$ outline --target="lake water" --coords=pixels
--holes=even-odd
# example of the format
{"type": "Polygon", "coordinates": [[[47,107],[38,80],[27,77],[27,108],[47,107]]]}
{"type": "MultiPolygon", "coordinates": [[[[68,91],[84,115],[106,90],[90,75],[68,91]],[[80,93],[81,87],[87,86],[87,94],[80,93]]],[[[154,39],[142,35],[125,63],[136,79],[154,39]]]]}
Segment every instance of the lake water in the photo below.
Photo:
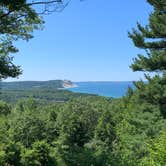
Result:
{"type": "Polygon", "coordinates": [[[124,96],[126,94],[128,87],[134,88],[134,86],[132,82],[76,82],[75,84],[79,87],[69,88],[67,89],[73,92],[87,93],[91,94],[95,94],[103,96],[110,97],[118,98],[124,96]]]}

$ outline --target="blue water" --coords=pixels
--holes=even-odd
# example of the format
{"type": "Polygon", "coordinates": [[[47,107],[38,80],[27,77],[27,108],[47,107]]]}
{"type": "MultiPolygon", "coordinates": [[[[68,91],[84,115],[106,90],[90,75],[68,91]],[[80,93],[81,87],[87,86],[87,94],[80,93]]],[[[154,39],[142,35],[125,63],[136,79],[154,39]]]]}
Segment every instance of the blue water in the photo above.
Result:
{"type": "Polygon", "coordinates": [[[124,96],[126,94],[128,87],[134,88],[134,86],[132,82],[77,82],[75,83],[78,87],[71,88],[67,89],[73,92],[76,92],[92,94],[96,94],[102,96],[118,98],[124,96]]]}

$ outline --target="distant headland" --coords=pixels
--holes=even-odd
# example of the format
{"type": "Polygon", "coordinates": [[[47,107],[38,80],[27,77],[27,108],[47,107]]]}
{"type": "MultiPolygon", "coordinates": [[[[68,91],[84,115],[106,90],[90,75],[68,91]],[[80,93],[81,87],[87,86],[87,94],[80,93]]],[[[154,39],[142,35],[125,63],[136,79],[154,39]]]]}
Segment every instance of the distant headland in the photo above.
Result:
{"type": "Polygon", "coordinates": [[[37,89],[63,89],[77,87],[77,85],[71,81],[69,80],[51,80],[47,81],[22,81],[6,82],[1,82],[0,84],[0,88],[4,90],[20,90],[37,89]]]}
{"type": "Polygon", "coordinates": [[[71,81],[69,80],[63,80],[63,88],[67,89],[65,88],[71,88],[78,87],[78,85],[77,85],[71,81]]]}

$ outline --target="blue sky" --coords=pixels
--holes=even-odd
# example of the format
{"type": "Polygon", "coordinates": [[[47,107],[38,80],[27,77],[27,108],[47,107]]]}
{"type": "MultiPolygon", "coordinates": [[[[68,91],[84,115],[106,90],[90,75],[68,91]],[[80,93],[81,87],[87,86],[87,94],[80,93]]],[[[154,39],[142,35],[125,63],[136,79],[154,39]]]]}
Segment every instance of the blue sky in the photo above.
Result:
{"type": "MultiPolygon", "coordinates": [[[[148,16],[152,9],[146,2],[146,0],[124,0],[126,1],[118,0],[114,1],[108,0],[100,1],[102,0],[86,0],[82,2],[78,0],[73,0],[63,12],[59,13],[54,13],[44,17],[45,23],[43,31],[34,31],[34,38],[27,43],[23,41],[16,43],[20,50],[20,51],[15,57],[15,63],[22,66],[23,74],[16,80],[43,80],[64,79],[68,79],[74,81],[119,81],[138,80],[143,77],[143,74],[139,72],[132,72],[129,66],[132,62],[132,58],[143,51],[136,48],[128,37],[127,31],[129,31],[136,26],[136,22],[138,21],[143,24],[146,24],[148,20],[148,16]]],[[[12,79],[7,79],[11,81],[12,79]]]]}

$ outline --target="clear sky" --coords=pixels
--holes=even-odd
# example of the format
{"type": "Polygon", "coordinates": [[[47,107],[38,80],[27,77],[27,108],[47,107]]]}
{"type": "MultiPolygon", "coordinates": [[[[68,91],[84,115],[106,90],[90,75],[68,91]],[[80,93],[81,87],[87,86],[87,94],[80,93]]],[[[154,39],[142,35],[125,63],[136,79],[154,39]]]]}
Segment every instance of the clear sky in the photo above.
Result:
{"type": "MultiPolygon", "coordinates": [[[[132,62],[132,58],[143,51],[136,48],[128,37],[127,31],[129,31],[136,26],[136,22],[138,21],[143,24],[146,24],[148,20],[148,16],[152,9],[146,2],[146,0],[117,0],[113,1],[109,0],[86,0],[82,2],[78,0],[72,0],[68,7],[61,13],[54,13],[44,17],[45,23],[45,28],[41,31],[35,31],[34,38],[27,43],[22,41],[17,43],[20,51],[15,57],[15,63],[22,66],[23,74],[16,80],[43,80],[64,79],[68,79],[74,81],[119,81],[138,80],[143,77],[143,74],[138,72],[132,72],[129,66],[132,62]]],[[[7,79],[11,81],[13,79],[7,79]]]]}

